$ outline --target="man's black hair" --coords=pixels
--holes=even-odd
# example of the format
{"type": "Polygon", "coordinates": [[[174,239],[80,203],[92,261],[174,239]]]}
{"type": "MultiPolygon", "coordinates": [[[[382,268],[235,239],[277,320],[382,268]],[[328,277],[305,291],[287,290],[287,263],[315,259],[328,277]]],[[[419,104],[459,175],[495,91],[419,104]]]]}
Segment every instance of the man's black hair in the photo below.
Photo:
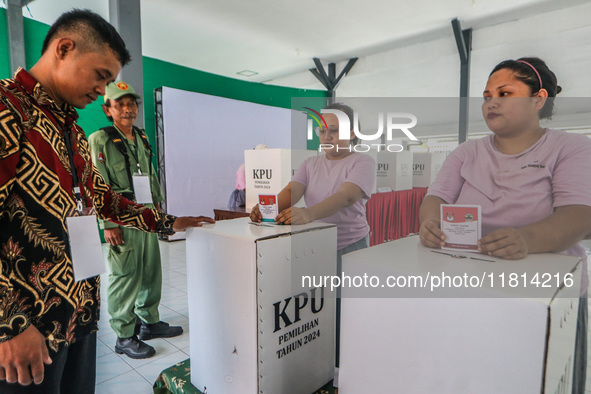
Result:
{"type": "Polygon", "coordinates": [[[99,48],[105,44],[109,46],[116,54],[120,62],[122,67],[128,63],[131,58],[123,40],[115,28],[99,15],[92,11],[87,9],[74,9],[61,15],[50,28],[44,40],[41,53],[45,53],[51,41],[62,32],[67,31],[75,32],[86,41],[78,44],[84,47],[90,47],[99,48]]]}

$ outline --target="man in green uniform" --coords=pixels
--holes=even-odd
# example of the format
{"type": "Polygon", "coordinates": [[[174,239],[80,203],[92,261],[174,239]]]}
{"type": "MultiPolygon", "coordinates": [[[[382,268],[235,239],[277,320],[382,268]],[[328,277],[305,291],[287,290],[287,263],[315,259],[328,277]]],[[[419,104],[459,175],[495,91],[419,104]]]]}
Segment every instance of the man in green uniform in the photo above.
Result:
{"type": "MultiPolygon", "coordinates": [[[[111,317],[110,322],[112,328],[118,336],[115,347],[117,353],[127,355],[132,358],[143,358],[152,357],[155,353],[155,349],[141,340],[159,337],[173,337],[182,334],[183,330],[180,326],[171,326],[159,320],[158,308],[161,296],[162,278],[160,254],[157,235],[122,226],[106,221],[102,221],[105,239],[109,244],[108,262],[110,269],[108,288],[108,311],[111,317]],[[139,327],[139,340],[137,336],[139,327]]],[[[103,110],[113,125],[99,130],[89,137],[91,156],[97,168],[111,188],[129,199],[160,211],[159,203],[164,200],[157,177],[152,165],[152,151],[144,131],[134,126],[137,115],[140,97],[131,86],[121,81],[107,85],[103,110]]]]}

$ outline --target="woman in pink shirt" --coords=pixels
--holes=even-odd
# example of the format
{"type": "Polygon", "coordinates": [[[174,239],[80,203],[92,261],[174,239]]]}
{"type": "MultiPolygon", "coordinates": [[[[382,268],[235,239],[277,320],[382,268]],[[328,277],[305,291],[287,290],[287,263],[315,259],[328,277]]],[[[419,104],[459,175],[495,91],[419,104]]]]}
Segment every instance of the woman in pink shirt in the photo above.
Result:
{"type": "MultiPolygon", "coordinates": [[[[322,114],[328,128],[322,127],[317,130],[323,154],[309,158],[299,167],[291,182],[278,194],[279,214],[274,221],[281,224],[304,224],[316,220],[337,225],[337,274],[341,273],[341,255],[369,247],[369,226],[367,222],[365,205],[372,192],[376,177],[376,164],[374,159],[370,156],[352,151],[351,146],[357,142],[353,129],[354,114],[352,109],[344,104],[336,103],[324,108],[340,110],[348,116],[351,128],[349,139],[339,139],[339,124],[336,114],[322,114]],[[306,208],[292,207],[303,197],[305,198],[306,208]]],[[[337,289],[336,312],[336,343],[335,366],[339,367],[340,311],[340,289],[337,289]]],[[[262,219],[257,204],[253,209],[250,216],[254,222],[262,219]]]]}
{"type": "Polygon", "coordinates": [[[591,236],[591,141],[588,137],[540,127],[540,119],[550,118],[553,110],[553,98],[561,91],[554,74],[540,58],[522,58],[500,62],[491,73],[484,91],[483,116],[493,135],[463,143],[448,157],[436,179],[429,189],[420,209],[420,240],[424,246],[438,248],[445,245],[445,236],[440,229],[440,205],[445,203],[456,204],[477,204],[482,206],[482,237],[478,242],[480,252],[506,259],[520,259],[532,253],[557,252],[579,256],[583,261],[583,278],[577,330],[573,393],[584,393],[586,362],[587,288],[587,270],[585,250],[576,243],[591,236]]]}
{"type": "MultiPolygon", "coordinates": [[[[302,163],[289,184],[278,195],[279,214],[274,221],[280,224],[303,224],[318,220],[337,225],[337,248],[339,257],[348,252],[368,246],[369,227],[367,222],[365,206],[371,194],[376,179],[376,164],[371,156],[354,152],[350,145],[357,143],[353,128],[353,110],[344,104],[336,103],[324,108],[339,110],[347,114],[351,126],[350,139],[339,139],[339,124],[336,114],[323,114],[328,129],[322,127],[317,129],[323,154],[309,158],[302,163]],[[306,198],[306,208],[293,207],[302,197],[306,198]]],[[[262,219],[257,204],[253,209],[250,216],[254,222],[262,219]]]]}

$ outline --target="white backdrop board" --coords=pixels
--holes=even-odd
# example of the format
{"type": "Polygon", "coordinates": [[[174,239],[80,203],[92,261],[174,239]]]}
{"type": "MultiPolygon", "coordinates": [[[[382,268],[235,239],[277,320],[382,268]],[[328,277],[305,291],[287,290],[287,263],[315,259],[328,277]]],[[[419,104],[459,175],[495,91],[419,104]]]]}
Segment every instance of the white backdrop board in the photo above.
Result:
{"type": "Polygon", "coordinates": [[[166,183],[166,212],[175,215],[200,215],[213,216],[213,208],[226,208],[229,197],[235,186],[235,173],[244,160],[244,149],[251,149],[258,144],[264,144],[271,148],[306,149],[306,114],[302,112],[170,88],[162,87],[162,104],[164,131],[164,159],[166,183]],[[292,139],[292,123],[294,130],[302,130],[296,137],[292,139]]]}

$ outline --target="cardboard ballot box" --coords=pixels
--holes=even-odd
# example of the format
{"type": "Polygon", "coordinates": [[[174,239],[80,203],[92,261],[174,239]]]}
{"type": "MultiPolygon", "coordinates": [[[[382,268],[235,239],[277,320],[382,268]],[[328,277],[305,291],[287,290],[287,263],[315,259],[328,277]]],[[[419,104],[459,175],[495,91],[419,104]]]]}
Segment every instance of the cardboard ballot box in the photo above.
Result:
{"type": "Polygon", "coordinates": [[[343,273],[352,277],[363,275],[379,277],[384,287],[378,285],[371,291],[367,288],[342,288],[339,394],[388,392],[399,393],[571,393],[578,301],[582,265],[579,258],[554,254],[531,255],[522,260],[509,261],[478,254],[443,254],[421,246],[417,236],[402,239],[343,256],[343,273]],[[453,289],[432,288],[433,278],[450,277],[447,287],[459,286],[453,289]],[[390,285],[397,284],[398,289],[388,288],[386,277],[390,285]]]}
{"type": "Polygon", "coordinates": [[[275,149],[266,149],[262,150],[245,150],[246,202],[246,210],[250,211],[254,205],[258,204],[258,194],[277,194],[290,182],[293,175],[301,163],[307,158],[316,155],[317,151],[307,150],[275,149]]]}
{"type": "Polygon", "coordinates": [[[327,296],[321,288],[301,287],[300,275],[334,275],[336,271],[336,226],[317,223],[295,226],[249,224],[248,218],[240,218],[192,229],[187,232],[187,263],[190,331],[191,383],[200,390],[218,394],[245,393],[279,394],[288,393],[299,394],[313,392],[332,380],[334,371],[334,345],[335,299],[327,296]]]}
{"type": "Polygon", "coordinates": [[[392,191],[407,190],[412,189],[413,185],[413,173],[412,169],[413,161],[413,153],[408,151],[396,152],[381,152],[383,151],[377,153],[376,159],[377,161],[377,173],[376,184],[377,188],[389,187],[392,191]]]}
{"type": "Polygon", "coordinates": [[[441,151],[436,153],[413,153],[413,187],[429,187],[436,177],[447,155],[441,151]]]}

